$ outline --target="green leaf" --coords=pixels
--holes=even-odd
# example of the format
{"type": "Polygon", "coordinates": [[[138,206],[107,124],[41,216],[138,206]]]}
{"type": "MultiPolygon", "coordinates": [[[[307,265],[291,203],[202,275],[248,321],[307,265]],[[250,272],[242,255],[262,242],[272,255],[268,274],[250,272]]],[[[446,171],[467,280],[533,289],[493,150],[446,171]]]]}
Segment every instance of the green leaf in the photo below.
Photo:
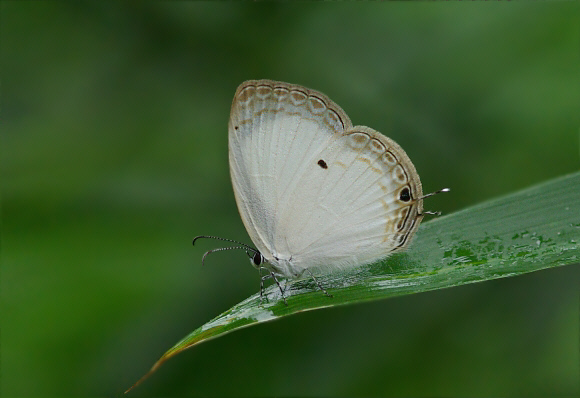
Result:
{"type": "Polygon", "coordinates": [[[392,256],[377,264],[363,266],[318,277],[319,282],[334,296],[329,298],[319,290],[313,280],[287,281],[285,293],[288,305],[284,304],[279,289],[275,284],[266,289],[264,304],[260,303],[259,292],[195,330],[165,353],[137,385],[169,358],[197,344],[241,328],[304,311],[380,299],[517,275],[552,267],[576,263],[580,260],[580,171],[505,197],[499,198],[422,224],[409,250],[392,256]]]}

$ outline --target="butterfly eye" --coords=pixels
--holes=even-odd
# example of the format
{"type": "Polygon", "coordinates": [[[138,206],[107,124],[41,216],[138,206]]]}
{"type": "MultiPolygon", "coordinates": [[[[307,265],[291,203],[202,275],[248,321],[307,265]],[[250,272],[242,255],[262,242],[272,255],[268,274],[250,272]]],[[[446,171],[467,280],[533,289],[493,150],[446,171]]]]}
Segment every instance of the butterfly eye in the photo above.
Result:
{"type": "Polygon", "coordinates": [[[399,199],[404,202],[408,202],[411,198],[410,191],[408,187],[406,187],[400,192],[399,199]]]}
{"type": "Polygon", "coordinates": [[[252,261],[255,266],[259,266],[262,262],[262,256],[260,252],[255,252],[254,257],[253,255],[252,261]]]}

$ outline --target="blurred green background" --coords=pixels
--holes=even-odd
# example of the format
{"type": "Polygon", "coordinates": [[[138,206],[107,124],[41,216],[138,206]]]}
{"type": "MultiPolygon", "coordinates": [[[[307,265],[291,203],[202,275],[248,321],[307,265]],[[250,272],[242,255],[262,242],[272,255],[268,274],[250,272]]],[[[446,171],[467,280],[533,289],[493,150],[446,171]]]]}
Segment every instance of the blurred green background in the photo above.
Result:
{"type": "MultiPolygon", "coordinates": [[[[308,86],[326,93],[345,110],[355,124],[369,125],[399,142],[415,163],[426,192],[449,186],[453,192],[428,199],[427,208],[448,213],[579,169],[580,41],[580,2],[528,4],[352,3],[17,2],[1,1],[2,138],[1,395],[117,395],[136,381],[163,353],[186,334],[259,289],[258,277],[243,253],[218,253],[201,268],[201,254],[215,244],[190,245],[193,235],[211,234],[250,242],[238,214],[231,187],[227,159],[227,121],[235,87],[246,79],[270,78],[308,86]]],[[[134,395],[493,396],[576,395],[580,393],[579,336],[580,266],[574,265],[513,278],[346,307],[311,312],[243,330],[203,344],[169,361],[136,391],[134,395]]]]}

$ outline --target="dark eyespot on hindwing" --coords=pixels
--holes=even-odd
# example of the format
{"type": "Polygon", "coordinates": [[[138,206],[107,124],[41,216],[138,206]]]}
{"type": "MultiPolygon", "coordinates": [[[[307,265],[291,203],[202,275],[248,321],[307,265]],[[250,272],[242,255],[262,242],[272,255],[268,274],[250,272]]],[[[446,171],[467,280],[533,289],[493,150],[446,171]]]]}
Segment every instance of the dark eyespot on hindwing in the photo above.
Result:
{"type": "Polygon", "coordinates": [[[408,187],[405,187],[400,193],[399,199],[404,202],[408,202],[411,198],[410,191],[408,187]]]}

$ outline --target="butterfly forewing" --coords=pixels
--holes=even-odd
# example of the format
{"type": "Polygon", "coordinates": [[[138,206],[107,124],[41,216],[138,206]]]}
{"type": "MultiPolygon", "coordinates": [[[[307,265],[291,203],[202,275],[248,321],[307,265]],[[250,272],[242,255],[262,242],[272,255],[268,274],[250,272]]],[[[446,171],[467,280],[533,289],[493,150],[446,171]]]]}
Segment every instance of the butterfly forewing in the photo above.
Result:
{"type": "Polygon", "coordinates": [[[348,117],[341,108],[321,93],[299,86],[265,80],[244,82],[238,89],[233,102],[229,127],[230,166],[235,196],[242,219],[253,242],[269,262],[273,263],[278,258],[288,259],[296,269],[322,266],[341,267],[375,261],[405,246],[419,225],[422,208],[420,181],[414,167],[404,152],[396,143],[367,127],[353,127],[348,117]]]}
{"type": "Polygon", "coordinates": [[[304,173],[308,159],[312,158],[327,146],[334,135],[351,127],[351,122],[341,109],[325,96],[302,87],[266,80],[245,82],[237,90],[232,106],[229,127],[229,142],[230,166],[235,195],[240,213],[250,236],[260,251],[268,258],[268,254],[272,252],[276,232],[277,216],[296,188],[297,182],[296,177],[304,173]]]}

